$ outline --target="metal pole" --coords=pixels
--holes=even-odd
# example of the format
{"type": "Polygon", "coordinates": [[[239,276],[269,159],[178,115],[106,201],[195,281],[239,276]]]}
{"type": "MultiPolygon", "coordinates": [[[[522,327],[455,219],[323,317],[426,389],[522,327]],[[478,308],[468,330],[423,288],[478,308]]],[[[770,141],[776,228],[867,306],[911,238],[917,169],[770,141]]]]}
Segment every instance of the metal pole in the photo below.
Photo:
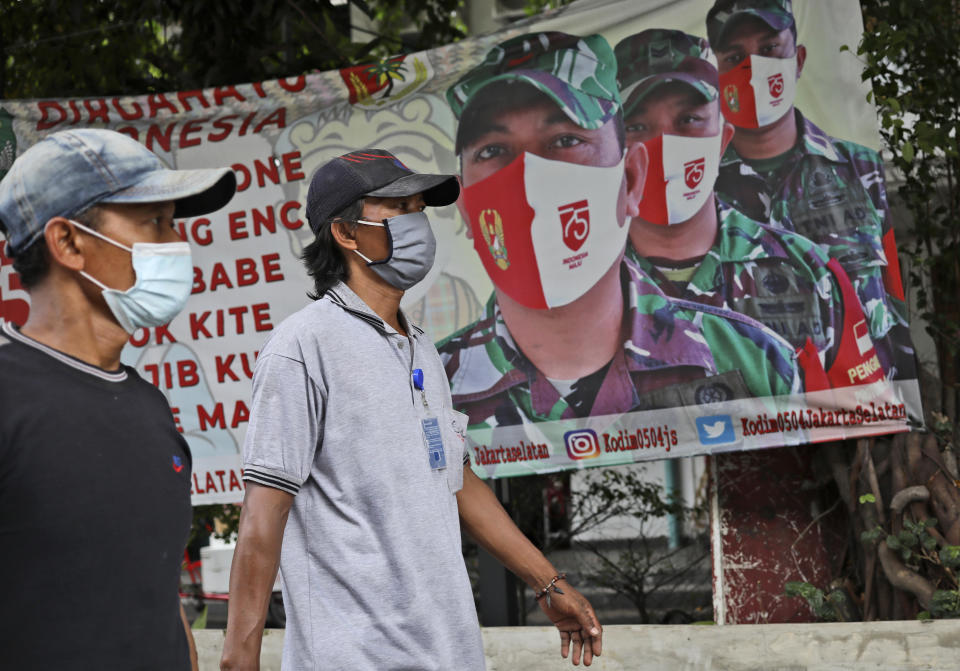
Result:
{"type": "MultiPolygon", "coordinates": [[[[519,618],[515,576],[484,549],[478,548],[480,596],[479,617],[482,626],[519,626],[519,618]]],[[[506,478],[488,481],[501,503],[505,505],[509,502],[509,482],[506,478]]]]}

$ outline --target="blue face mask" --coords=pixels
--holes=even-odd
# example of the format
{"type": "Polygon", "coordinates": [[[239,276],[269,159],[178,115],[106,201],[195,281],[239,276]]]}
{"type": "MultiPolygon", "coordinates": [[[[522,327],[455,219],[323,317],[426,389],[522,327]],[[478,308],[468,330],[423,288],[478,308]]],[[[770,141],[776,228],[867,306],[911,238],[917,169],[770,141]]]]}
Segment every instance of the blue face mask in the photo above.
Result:
{"type": "Polygon", "coordinates": [[[110,288],[83,271],[79,273],[102,289],[103,297],[119,324],[129,333],[133,333],[137,328],[157,326],[167,323],[183,309],[192,291],[193,269],[190,248],[187,242],[165,243],[135,243],[131,249],[77,222],[70,220],[73,224],[88,233],[131,253],[136,280],[133,286],[124,291],[110,288]]]}

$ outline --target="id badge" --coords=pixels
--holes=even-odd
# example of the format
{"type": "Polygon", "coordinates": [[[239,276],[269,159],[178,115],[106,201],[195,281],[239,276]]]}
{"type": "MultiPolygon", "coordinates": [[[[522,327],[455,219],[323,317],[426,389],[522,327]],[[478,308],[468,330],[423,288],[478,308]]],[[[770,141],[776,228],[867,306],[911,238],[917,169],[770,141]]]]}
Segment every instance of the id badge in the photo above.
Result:
{"type": "Polygon", "coordinates": [[[424,442],[427,448],[429,462],[432,470],[446,469],[446,461],[441,428],[438,418],[432,415],[424,391],[424,375],[422,369],[417,368],[412,371],[412,381],[415,388],[420,392],[423,408],[427,416],[420,420],[424,442]]]}
{"type": "Polygon", "coordinates": [[[421,420],[422,429],[425,443],[427,447],[430,466],[435,470],[444,469],[446,465],[445,452],[442,437],[442,431],[437,417],[430,416],[421,420]]]}

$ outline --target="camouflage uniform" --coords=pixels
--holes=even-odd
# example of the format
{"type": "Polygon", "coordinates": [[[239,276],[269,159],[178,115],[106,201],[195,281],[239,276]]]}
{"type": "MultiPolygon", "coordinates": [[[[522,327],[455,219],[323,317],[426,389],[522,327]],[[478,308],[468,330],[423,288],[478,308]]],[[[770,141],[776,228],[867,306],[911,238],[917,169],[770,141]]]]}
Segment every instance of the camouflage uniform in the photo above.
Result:
{"type": "MultiPolygon", "coordinates": [[[[790,395],[799,391],[801,380],[793,347],[779,335],[745,315],[666,296],[639,267],[624,258],[621,265],[621,285],[626,304],[624,322],[627,338],[608,366],[573,383],[566,397],[526,358],[509,333],[494,296],[488,302],[484,317],[437,344],[451,385],[454,406],[469,415],[471,429],[662,408],[691,406],[740,398],[790,395]]],[[[602,36],[577,37],[560,33],[538,33],[514,37],[492,49],[482,63],[467,73],[447,91],[447,100],[460,122],[457,138],[458,153],[462,148],[462,134],[472,102],[487,85],[500,81],[519,81],[533,87],[555,103],[569,119],[584,129],[599,129],[619,111],[621,102],[616,77],[616,60],[612,49],[602,36]]]]}
{"type": "MultiPolygon", "coordinates": [[[[825,369],[830,370],[836,356],[836,346],[844,335],[844,303],[838,281],[848,281],[845,276],[838,279],[828,267],[829,260],[820,247],[802,236],[761,224],[717,200],[718,232],[716,241],[700,262],[691,279],[683,290],[678,290],[651,261],[639,255],[632,246],[628,246],[628,257],[640,266],[666,293],[695,302],[740,312],[754,318],[781,335],[797,349],[804,347],[809,339],[817,351],[823,355],[825,369]]],[[[854,309],[860,314],[858,304],[854,309]]]]}
{"type": "Polygon", "coordinates": [[[881,363],[891,377],[901,379],[916,378],[913,350],[908,331],[903,293],[885,190],[882,162],[876,152],[858,144],[832,138],[795,110],[799,134],[798,142],[791,155],[771,175],[761,176],[729,146],[723,157],[715,190],[720,198],[753,219],[800,234],[821,245],[830,258],[837,259],[850,277],[864,310],[881,363]]]}
{"type": "Polygon", "coordinates": [[[800,392],[800,378],[792,346],[776,334],[747,316],[666,296],[636,264],[623,260],[621,278],[628,305],[624,320],[629,326],[628,338],[600,379],[590,375],[574,384],[596,385],[596,393],[591,407],[577,410],[523,354],[511,338],[493,296],[488,303],[484,317],[437,344],[451,384],[454,408],[469,414],[471,428],[475,428],[710,403],[738,398],[785,395],[800,392]]]}
{"type": "MultiPolygon", "coordinates": [[[[872,375],[879,367],[858,300],[843,269],[829,259],[818,245],[799,235],[763,225],[717,200],[716,209],[716,238],[711,249],[694,263],[684,262],[676,275],[658,268],[655,260],[644,258],[628,244],[627,255],[670,296],[749,315],[781,335],[797,349],[808,391],[863,382],[869,368],[872,375]]],[[[669,83],[683,83],[714,107],[718,106],[718,74],[709,45],[704,39],[675,30],[650,29],[623,39],[615,48],[627,123],[648,122],[641,103],[658,98],[657,87],[669,83]]],[[[644,196],[655,200],[663,194],[652,190],[644,196]]],[[[692,129],[688,137],[705,137],[692,129]]],[[[718,144],[711,159],[720,159],[718,144]]],[[[660,265],[670,266],[674,262],[668,260],[660,265]]],[[[659,173],[654,173],[654,180],[662,179],[659,173]]]]}

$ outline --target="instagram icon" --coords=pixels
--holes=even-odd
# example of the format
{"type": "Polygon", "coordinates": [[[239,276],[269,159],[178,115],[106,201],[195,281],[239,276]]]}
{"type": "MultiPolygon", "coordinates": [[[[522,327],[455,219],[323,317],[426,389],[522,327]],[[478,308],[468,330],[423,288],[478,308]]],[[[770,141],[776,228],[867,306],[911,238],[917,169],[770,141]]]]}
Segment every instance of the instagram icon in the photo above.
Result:
{"type": "Polygon", "coordinates": [[[594,430],[588,429],[570,430],[564,434],[564,440],[569,458],[573,460],[579,460],[593,458],[600,456],[600,447],[597,435],[594,430]]]}

